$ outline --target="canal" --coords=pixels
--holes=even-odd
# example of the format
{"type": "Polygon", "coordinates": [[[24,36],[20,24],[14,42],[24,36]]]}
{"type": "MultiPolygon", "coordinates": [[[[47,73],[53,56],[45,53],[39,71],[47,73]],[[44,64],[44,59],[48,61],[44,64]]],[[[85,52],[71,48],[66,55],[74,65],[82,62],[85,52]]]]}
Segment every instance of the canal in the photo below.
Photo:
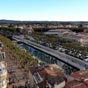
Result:
{"type": "Polygon", "coordinates": [[[78,70],[78,69],[69,65],[65,63],[50,55],[48,55],[48,54],[43,52],[28,45],[22,42],[17,42],[17,45],[20,47],[25,48],[27,52],[29,52],[35,57],[37,57],[35,58],[45,63],[46,64],[56,64],[60,66],[64,69],[64,73],[68,75],[69,74],[78,70]]]}

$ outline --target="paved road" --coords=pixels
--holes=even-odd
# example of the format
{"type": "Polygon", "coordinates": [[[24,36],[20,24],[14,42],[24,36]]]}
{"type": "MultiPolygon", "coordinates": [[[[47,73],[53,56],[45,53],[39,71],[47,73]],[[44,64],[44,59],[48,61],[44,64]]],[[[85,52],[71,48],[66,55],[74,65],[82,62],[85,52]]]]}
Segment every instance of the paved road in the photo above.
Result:
{"type": "Polygon", "coordinates": [[[13,38],[19,41],[21,41],[29,45],[30,46],[31,46],[46,53],[55,57],[59,60],[60,60],[73,66],[81,70],[83,70],[88,69],[88,63],[83,61],[79,59],[68,55],[64,53],[62,53],[60,52],[49,48],[36,43],[25,39],[19,38],[18,36],[14,36],[13,38]]]}

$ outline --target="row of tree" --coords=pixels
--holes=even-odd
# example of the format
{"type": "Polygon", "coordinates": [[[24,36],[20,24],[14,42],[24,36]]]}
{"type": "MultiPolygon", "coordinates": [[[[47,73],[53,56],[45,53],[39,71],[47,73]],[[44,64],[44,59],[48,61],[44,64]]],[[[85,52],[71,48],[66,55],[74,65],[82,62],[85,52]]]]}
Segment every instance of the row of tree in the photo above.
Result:
{"type": "Polygon", "coordinates": [[[59,44],[65,47],[70,49],[73,48],[73,49],[85,52],[88,52],[88,47],[81,46],[81,44],[73,40],[67,39],[62,38],[57,36],[51,35],[45,35],[41,33],[37,33],[37,32],[33,34],[33,36],[35,39],[35,40],[39,41],[43,41],[49,43],[51,43],[53,47],[60,45],[59,44]]]}

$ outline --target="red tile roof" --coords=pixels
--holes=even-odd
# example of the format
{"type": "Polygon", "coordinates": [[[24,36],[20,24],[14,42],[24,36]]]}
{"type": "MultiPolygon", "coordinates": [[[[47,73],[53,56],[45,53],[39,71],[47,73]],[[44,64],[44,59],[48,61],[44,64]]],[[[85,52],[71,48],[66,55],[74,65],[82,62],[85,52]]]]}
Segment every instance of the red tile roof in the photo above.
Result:
{"type": "Polygon", "coordinates": [[[75,78],[81,78],[85,79],[86,77],[86,75],[82,75],[78,73],[74,73],[70,75],[75,78]]]}
{"type": "Polygon", "coordinates": [[[76,80],[72,80],[74,81],[71,81],[67,83],[66,84],[64,88],[88,88],[88,86],[82,82],[76,80]]]}
{"type": "MultiPolygon", "coordinates": [[[[41,85],[45,85],[46,81],[48,81],[53,86],[55,83],[60,84],[62,82],[66,80],[65,76],[64,76],[64,73],[62,72],[62,69],[55,65],[43,66],[44,67],[40,66],[39,68],[37,67],[37,69],[35,68],[35,70],[34,70],[34,68],[33,69],[31,69],[32,71],[31,71],[33,75],[34,73],[38,72],[41,78],[44,80],[41,83],[39,83],[39,86],[41,86],[41,85]],[[35,70],[37,70],[35,71],[35,70]]],[[[42,88],[42,87],[41,88],[42,88]]]]}
{"type": "Polygon", "coordinates": [[[88,70],[83,70],[81,71],[75,72],[71,74],[72,77],[77,78],[81,78],[85,79],[88,78],[88,70]]]}
{"type": "Polygon", "coordinates": [[[73,79],[72,81],[66,83],[66,84],[65,88],[88,88],[88,70],[82,70],[84,71],[80,71],[72,73],[71,76],[73,79]]]}

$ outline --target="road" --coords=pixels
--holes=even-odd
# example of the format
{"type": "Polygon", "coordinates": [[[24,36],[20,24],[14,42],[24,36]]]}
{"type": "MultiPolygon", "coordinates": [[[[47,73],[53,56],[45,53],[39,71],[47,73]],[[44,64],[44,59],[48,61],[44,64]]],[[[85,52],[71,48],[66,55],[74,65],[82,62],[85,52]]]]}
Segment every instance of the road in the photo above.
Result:
{"type": "Polygon", "coordinates": [[[60,52],[49,48],[36,43],[25,39],[23,39],[18,36],[14,36],[13,38],[18,41],[24,42],[24,43],[28,44],[28,45],[33,47],[48,54],[57,58],[57,59],[62,61],[75,67],[81,70],[83,70],[88,69],[88,63],[81,60],[77,58],[71,56],[64,53],[62,53],[60,52]]]}

